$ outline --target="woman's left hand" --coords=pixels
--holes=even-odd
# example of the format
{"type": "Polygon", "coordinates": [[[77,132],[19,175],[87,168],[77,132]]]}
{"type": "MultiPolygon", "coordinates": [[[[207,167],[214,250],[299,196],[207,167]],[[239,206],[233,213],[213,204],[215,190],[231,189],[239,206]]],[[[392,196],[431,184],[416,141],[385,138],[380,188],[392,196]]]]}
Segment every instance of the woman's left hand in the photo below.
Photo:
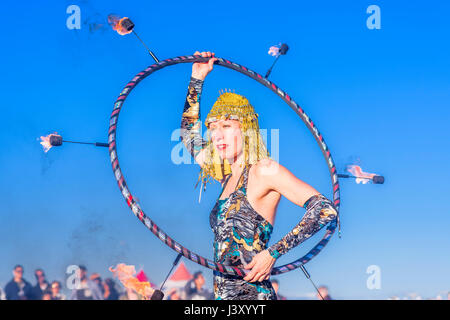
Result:
{"type": "Polygon", "coordinates": [[[276,259],[271,256],[268,250],[264,250],[254,256],[252,260],[249,264],[245,266],[245,269],[252,269],[244,278],[245,281],[252,282],[258,282],[269,279],[272,268],[276,261],[276,259]]]}

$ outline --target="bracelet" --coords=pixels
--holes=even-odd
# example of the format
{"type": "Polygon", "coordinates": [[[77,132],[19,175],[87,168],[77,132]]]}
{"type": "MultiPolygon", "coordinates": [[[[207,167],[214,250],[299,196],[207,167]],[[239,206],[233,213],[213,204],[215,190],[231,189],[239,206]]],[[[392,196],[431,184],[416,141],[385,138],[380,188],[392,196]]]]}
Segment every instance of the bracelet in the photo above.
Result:
{"type": "Polygon", "coordinates": [[[274,259],[278,259],[281,255],[278,251],[279,250],[274,249],[271,247],[270,247],[267,249],[269,253],[274,259]]]}

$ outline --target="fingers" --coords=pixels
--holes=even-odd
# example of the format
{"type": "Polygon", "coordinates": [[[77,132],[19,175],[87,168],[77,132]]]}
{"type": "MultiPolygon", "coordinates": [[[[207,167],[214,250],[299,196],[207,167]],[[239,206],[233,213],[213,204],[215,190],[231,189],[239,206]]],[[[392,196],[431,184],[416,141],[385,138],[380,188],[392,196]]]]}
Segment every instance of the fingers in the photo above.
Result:
{"type": "Polygon", "coordinates": [[[252,282],[250,281],[254,278],[255,272],[253,271],[249,272],[243,279],[246,281],[252,282]]]}
{"type": "MultiPolygon", "coordinates": [[[[199,55],[206,58],[212,58],[216,55],[215,54],[214,52],[208,52],[210,51],[205,52],[201,52],[197,51],[193,54],[195,55],[199,55]]],[[[216,59],[217,61],[217,58],[213,58],[216,59]]]]}
{"type": "MultiPolygon", "coordinates": [[[[255,271],[256,270],[251,270],[252,271],[248,272],[244,278],[245,281],[249,281],[249,280],[253,279],[255,271]]],[[[254,266],[256,261],[255,260],[254,258],[253,258],[250,263],[245,266],[244,269],[250,270],[249,269],[253,269],[254,266]]]]}
{"type": "Polygon", "coordinates": [[[246,276],[243,280],[250,282],[262,281],[266,279],[270,274],[270,267],[269,270],[261,265],[260,256],[261,255],[257,255],[252,258],[252,259],[250,263],[245,266],[245,269],[251,269],[251,270],[246,276]]]}
{"type": "Polygon", "coordinates": [[[212,68],[216,60],[217,62],[218,58],[212,57],[214,58],[211,58],[208,62],[211,68],[212,68]]]}
{"type": "Polygon", "coordinates": [[[246,281],[252,282],[254,279],[258,271],[255,267],[254,269],[250,264],[245,267],[245,269],[253,268],[252,269],[248,274],[247,272],[247,274],[244,278],[245,282],[246,281]]]}
{"type": "Polygon", "coordinates": [[[257,281],[262,282],[260,281],[268,280],[270,277],[271,269],[263,269],[265,270],[261,270],[258,275],[257,281]]]}
{"type": "Polygon", "coordinates": [[[253,272],[253,271],[247,275],[244,279],[244,280],[252,283],[255,282],[261,282],[269,279],[270,275],[265,272],[262,271],[256,272],[257,271],[253,272]]]}
{"type": "Polygon", "coordinates": [[[252,268],[252,269],[244,278],[245,281],[252,282],[259,282],[268,279],[270,276],[270,270],[269,272],[266,270],[256,267],[250,266],[252,264],[248,264],[245,268],[246,269],[252,268]]]}
{"type": "Polygon", "coordinates": [[[259,279],[260,275],[258,272],[254,271],[253,271],[248,274],[247,275],[244,279],[245,281],[252,282],[250,283],[257,281],[255,280],[259,279]]]}
{"type": "Polygon", "coordinates": [[[257,282],[261,282],[265,280],[266,278],[266,274],[264,274],[260,275],[257,279],[257,282]]]}

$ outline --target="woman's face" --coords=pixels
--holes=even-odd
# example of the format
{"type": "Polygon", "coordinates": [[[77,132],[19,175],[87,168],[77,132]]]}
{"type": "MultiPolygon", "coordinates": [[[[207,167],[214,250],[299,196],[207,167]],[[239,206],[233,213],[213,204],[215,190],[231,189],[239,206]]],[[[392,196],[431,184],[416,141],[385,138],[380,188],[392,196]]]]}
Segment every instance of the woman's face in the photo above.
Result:
{"type": "Polygon", "coordinates": [[[240,126],[240,122],[237,120],[218,120],[220,121],[213,122],[209,124],[209,128],[210,132],[211,140],[218,153],[222,159],[231,159],[233,162],[242,151],[242,132],[240,126]]]}

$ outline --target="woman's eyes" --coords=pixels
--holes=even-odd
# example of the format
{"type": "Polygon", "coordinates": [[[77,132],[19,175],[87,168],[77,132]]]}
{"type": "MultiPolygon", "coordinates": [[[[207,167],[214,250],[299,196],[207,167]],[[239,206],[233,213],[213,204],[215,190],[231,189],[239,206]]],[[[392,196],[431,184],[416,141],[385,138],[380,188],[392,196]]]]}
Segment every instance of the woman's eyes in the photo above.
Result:
{"type": "MultiPolygon", "coordinates": [[[[231,125],[227,124],[226,125],[222,125],[220,128],[231,128],[231,125]]],[[[218,130],[219,128],[213,127],[215,128],[212,128],[208,129],[212,132],[214,132],[218,130]]]]}

